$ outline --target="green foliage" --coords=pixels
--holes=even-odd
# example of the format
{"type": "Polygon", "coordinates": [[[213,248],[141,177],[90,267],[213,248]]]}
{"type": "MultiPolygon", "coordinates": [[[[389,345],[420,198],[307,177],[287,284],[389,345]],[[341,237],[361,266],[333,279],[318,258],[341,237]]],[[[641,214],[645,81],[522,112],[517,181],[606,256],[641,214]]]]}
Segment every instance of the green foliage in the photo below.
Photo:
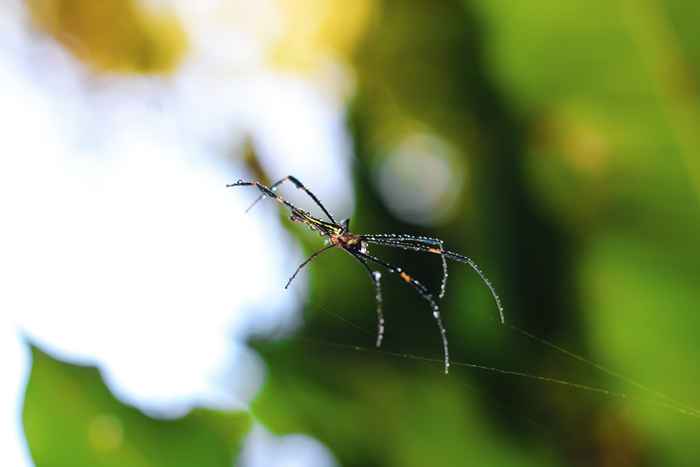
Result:
{"type": "Polygon", "coordinates": [[[208,466],[229,467],[241,449],[243,438],[252,426],[250,416],[244,412],[218,412],[206,410],[196,410],[178,420],[160,420],[149,417],[137,410],[121,403],[109,392],[95,368],[70,365],[52,358],[37,348],[32,347],[33,366],[26,394],[24,414],[24,425],[32,456],[38,467],[98,466],[150,466],[208,466]]]}
{"type": "MultiPolygon", "coordinates": [[[[388,1],[357,56],[359,90],[351,120],[358,156],[356,175],[359,203],[355,221],[368,231],[423,232],[390,216],[373,186],[372,173],[393,141],[412,131],[433,131],[463,151],[463,164],[471,169],[475,182],[462,201],[466,207],[473,196],[481,219],[457,219],[446,230],[428,233],[446,237],[449,245],[503,269],[496,283],[505,298],[507,320],[608,365],[657,390],[697,407],[698,356],[694,275],[700,257],[695,246],[700,224],[696,162],[699,117],[692,75],[698,50],[683,1],[660,6],[649,2],[535,2],[478,1],[429,3],[388,1]],[[472,227],[478,221],[487,240],[474,238],[472,227]]],[[[418,361],[385,358],[377,354],[290,343],[285,347],[264,350],[272,374],[254,409],[261,419],[280,432],[310,432],[333,448],[344,465],[410,465],[431,459],[438,465],[473,465],[470,454],[478,453],[479,464],[511,465],[546,462],[537,454],[544,445],[561,465],[696,465],[700,458],[694,448],[697,420],[660,407],[652,394],[572,362],[551,350],[502,331],[493,340],[486,321],[488,304],[470,275],[453,265],[444,309],[454,358],[563,378],[629,393],[633,398],[626,402],[514,379],[492,380],[458,371],[443,379],[436,368],[423,372],[418,361]],[[529,446],[521,451],[508,442],[514,438],[529,446]],[[466,383],[476,387],[473,392],[461,390],[466,383]]],[[[313,341],[340,342],[371,347],[372,304],[354,295],[355,283],[335,281],[330,267],[318,262],[312,270],[317,292],[304,334],[313,341]],[[361,325],[371,335],[351,333],[347,324],[321,312],[326,308],[361,325]]],[[[439,348],[432,323],[420,300],[386,276],[387,350],[434,356],[439,348]]],[[[379,253],[427,281],[439,272],[430,259],[377,249],[379,253]]]]}
{"type": "MultiPolygon", "coordinates": [[[[697,383],[700,379],[700,371],[693,356],[700,356],[700,344],[697,338],[700,320],[692,305],[700,299],[700,292],[689,275],[692,261],[684,264],[660,251],[651,243],[614,234],[596,241],[582,269],[581,280],[588,294],[587,308],[591,313],[589,321],[591,338],[597,351],[596,358],[604,359],[616,368],[624,368],[627,374],[632,374],[655,389],[661,389],[683,403],[697,407],[697,383]]],[[[695,444],[698,420],[654,407],[635,404],[630,410],[635,424],[656,443],[670,465],[690,467],[698,462],[698,456],[689,453],[687,446],[695,444]]]]}
{"type": "Polygon", "coordinates": [[[531,446],[529,450],[497,435],[498,430],[471,396],[475,389],[463,383],[459,377],[446,378],[441,374],[439,365],[418,366],[395,359],[388,360],[380,354],[366,354],[362,360],[345,351],[324,345],[314,340],[300,344],[279,344],[263,346],[266,359],[272,370],[263,390],[251,408],[258,419],[277,433],[305,432],[313,435],[332,447],[344,464],[349,466],[378,465],[413,467],[429,465],[470,466],[476,463],[485,466],[541,466],[556,465],[543,450],[531,446]],[[290,358],[289,355],[303,355],[302,359],[290,358]],[[321,370],[324,378],[318,377],[321,370]]]}

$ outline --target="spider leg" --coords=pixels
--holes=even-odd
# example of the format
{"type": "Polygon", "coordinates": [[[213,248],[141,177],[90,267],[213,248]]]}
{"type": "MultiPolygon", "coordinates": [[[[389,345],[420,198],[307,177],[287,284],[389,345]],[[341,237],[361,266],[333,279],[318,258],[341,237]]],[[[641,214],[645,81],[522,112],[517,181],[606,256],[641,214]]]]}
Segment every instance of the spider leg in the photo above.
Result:
{"type": "Polygon", "coordinates": [[[448,273],[448,269],[444,246],[444,242],[440,239],[429,237],[406,235],[384,234],[361,235],[363,239],[371,243],[388,246],[393,246],[406,249],[440,254],[441,258],[443,273],[438,298],[441,299],[445,296],[448,273]],[[434,251],[436,246],[438,251],[434,251]],[[427,246],[431,244],[432,248],[427,246]]]}
{"type": "Polygon", "coordinates": [[[377,332],[376,347],[381,347],[383,339],[385,324],[382,305],[383,303],[381,289],[381,274],[377,271],[372,271],[366,259],[355,255],[351,250],[343,249],[347,252],[363,265],[370,277],[375,287],[375,292],[377,320],[377,332]]]}
{"type": "Polygon", "coordinates": [[[435,319],[441,335],[443,346],[445,374],[448,373],[450,364],[449,359],[449,351],[446,331],[443,324],[439,308],[437,303],[427,288],[420,282],[408,274],[404,272],[402,268],[394,266],[378,258],[355,250],[354,254],[361,258],[378,264],[382,266],[392,273],[398,274],[400,278],[416,290],[422,298],[429,302],[435,319]]]}
{"type": "Polygon", "coordinates": [[[278,195],[268,187],[256,181],[250,182],[239,180],[232,184],[227,184],[226,187],[249,186],[254,186],[258,188],[261,193],[261,198],[265,197],[269,197],[291,209],[294,211],[298,211],[303,212],[303,211],[290,203],[283,198],[278,195]]]}
{"type": "Polygon", "coordinates": [[[449,259],[468,264],[480,277],[482,281],[488,288],[497,306],[501,323],[501,324],[505,324],[504,313],[502,304],[500,298],[492,284],[485,274],[472,259],[464,255],[449,251],[447,251],[443,254],[449,259]]]}
{"type": "Polygon", "coordinates": [[[300,217],[306,217],[306,212],[298,208],[277,194],[268,187],[256,181],[250,182],[239,180],[232,184],[227,184],[226,187],[253,186],[257,188],[262,193],[258,199],[261,199],[265,197],[269,197],[288,208],[295,214],[300,217]]]}
{"type": "MultiPolygon", "coordinates": [[[[476,263],[469,257],[454,252],[423,245],[416,240],[408,241],[409,236],[400,236],[406,240],[395,240],[392,236],[363,235],[362,239],[369,243],[391,247],[395,247],[408,250],[418,251],[441,255],[444,258],[468,264],[480,277],[482,281],[489,290],[496,304],[498,311],[501,324],[505,324],[504,313],[503,307],[499,296],[489,279],[476,263]]],[[[421,238],[421,241],[430,240],[436,240],[438,239],[421,238]]]]}
{"type": "Polygon", "coordinates": [[[322,253],[334,247],[334,244],[330,244],[319,250],[315,252],[308,258],[304,262],[299,265],[293,274],[288,280],[288,281],[283,289],[287,289],[290,285],[299,272],[308,264],[314,259],[322,253]]]}
{"type": "MultiPolygon", "coordinates": [[[[329,212],[315,195],[307,188],[295,177],[291,175],[287,176],[269,186],[270,191],[275,192],[278,186],[287,181],[291,182],[296,188],[305,192],[333,223],[336,224],[335,220],[329,212]]],[[[246,210],[246,212],[250,211],[258,202],[268,195],[263,192],[246,210]]]]}

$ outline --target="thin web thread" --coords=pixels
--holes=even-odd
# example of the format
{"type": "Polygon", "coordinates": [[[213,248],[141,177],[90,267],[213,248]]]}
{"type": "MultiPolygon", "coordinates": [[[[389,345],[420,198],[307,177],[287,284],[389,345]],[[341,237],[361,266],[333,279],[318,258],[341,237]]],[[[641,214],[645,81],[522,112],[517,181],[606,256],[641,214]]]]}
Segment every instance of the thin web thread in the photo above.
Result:
{"type": "Polygon", "coordinates": [[[547,340],[509,323],[507,326],[512,330],[540,344],[562,353],[570,358],[588,365],[608,375],[669,403],[693,413],[700,418],[700,411],[691,406],[630,378],[630,377],[610,369],[602,365],[564,348],[547,340]]]}
{"type": "MultiPolygon", "coordinates": [[[[498,374],[521,377],[544,383],[555,384],[604,395],[615,398],[643,403],[663,408],[688,416],[700,419],[700,411],[669,396],[610,369],[602,365],[528,332],[509,323],[509,328],[538,343],[561,353],[577,361],[585,363],[606,374],[645,392],[661,400],[653,400],[636,397],[623,392],[614,391],[603,388],[546,376],[532,374],[520,371],[503,369],[474,363],[466,362],[451,361],[451,365],[483,370],[498,374]]],[[[431,363],[443,363],[440,359],[411,354],[366,348],[361,346],[335,343],[305,338],[305,340],[314,341],[319,344],[365,352],[370,352],[431,363]]],[[[328,310],[323,310],[363,333],[370,336],[373,334],[360,326],[335,313],[328,310]]]]}
{"type": "MultiPolygon", "coordinates": [[[[603,388],[545,376],[531,374],[514,370],[508,370],[474,363],[451,361],[451,365],[476,369],[509,376],[515,376],[545,383],[554,384],[571,388],[599,394],[619,399],[632,401],[662,408],[687,416],[700,419],[700,413],[694,409],[689,409],[666,402],[645,399],[633,396],[627,393],[613,391],[603,388]]],[[[344,349],[377,354],[431,363],[444,363],[441,359],[405,353],[374,349],[355,345],[343,344],[307,338],[300,338],[302,340],[317,344],[344,349]]]]}

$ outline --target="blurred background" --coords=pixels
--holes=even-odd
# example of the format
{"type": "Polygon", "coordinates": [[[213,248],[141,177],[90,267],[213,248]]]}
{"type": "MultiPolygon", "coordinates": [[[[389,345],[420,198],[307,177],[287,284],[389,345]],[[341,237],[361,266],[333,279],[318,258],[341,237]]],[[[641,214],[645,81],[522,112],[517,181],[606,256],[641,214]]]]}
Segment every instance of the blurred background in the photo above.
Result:
{"type": "MultiPolygon", "coordinates": [[[[697,466],[700,462],[700,366],[698,266],[700,262],[700,114],[697,77],[700,67],[699,9],[689,0],[554,1],[284,0],[4,0],[0,6],[0,216],[0,344],[3,366],[0,400],[3,465],[22,466],[606,466],[697,466]],[[304,270],[289,291],[282,288],[297,264],[323,244],[317,235],[291,223],[275,203],[265,202],[246,215],[255,190],[224,188],[238,178],[272,182],[291,173],[306,183],[337,218],[350,217],[355,232],[410,233],[444,238],[447,248],[473,257],[491,278],[506,308],[503,327],[487,289],[466,265],[452,264],[442,308],[454,366],[443,376],[441,338],[426,302],[394,276],[383,274],[386,333],[382,349],[375,351],[375,292],[363,268],[342,252],[330,251],[304,270]],[[595,391],[461,365],[477,364],[604,389],[595,391]],[[524,334],[521,329],[625,376],[616,376],[524,334]]],[[[375,246],[371,252],[400,267],[438,291],[442,265],[437,257],[375,246]]],[[[284,187],[283,196],[314,212],[319,211],[293,187],[284,187]]]]}

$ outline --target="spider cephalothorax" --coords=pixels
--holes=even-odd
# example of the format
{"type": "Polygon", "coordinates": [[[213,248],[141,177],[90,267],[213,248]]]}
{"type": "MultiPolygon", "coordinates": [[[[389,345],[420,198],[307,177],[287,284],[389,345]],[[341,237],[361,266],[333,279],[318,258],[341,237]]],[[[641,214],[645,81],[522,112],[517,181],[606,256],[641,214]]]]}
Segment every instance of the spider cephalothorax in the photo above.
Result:
{"type": "Polygon", "coordinates": [[[285,289],[289,286],[300,270],[322,253],[332,248],[339,248],[346,252],[363,265],[375,286],[377,306],[378,328],[376,344],[378,348],[382,344],[384,329],[384,322],[380,282],[381,274],[371,269],[369,263],[380,265],[391,273],[395,273],[415,290],[429,303],[442,337],[445,367],[446,374],[449,368],[449,353],[447,337],[436,299],[427,287],[407,273],[400,267],[394,266],[377,257],[370,255],[367,246],[373,244],[441,255],[443,270],[441,286],[438,298],[442,298],[445,292],[447,276],[447,259],[467,263],[481,278],[490,291],[497,305],[501,322],[505,322],[500,300],[492,285],[473,260],[457,253],[445,250],[443,241],[437,238],[400,234],[355,234],[349,231],[349,219],[345,219],[338,223],[313,193],[308,190],[299,180],[290,175],[268,186],[256,181],[249,182],[240,180],[226,187],[245,186],[256,186],[261,194],[248,209],[249,210],[261,199],[269,197],[291,210],[290,219],[294,222],[301,223],[327,239],[327,245],[314,253],[297,268],[286,284],[285,289]],[[327,217],[329,221],[322,220],[295,206],[276,194],[277,187],[288,180],[311,198],[327,217]]]}
{"type": "Polygon", "coordinates": [[[364,253],[368,253],[367,243],[363,241],[360,235],[353,234],[349,232],[344,232],[340,234],[334,234],[329,237],[329,243],[336,246],[353,251],[364,253]]]}

